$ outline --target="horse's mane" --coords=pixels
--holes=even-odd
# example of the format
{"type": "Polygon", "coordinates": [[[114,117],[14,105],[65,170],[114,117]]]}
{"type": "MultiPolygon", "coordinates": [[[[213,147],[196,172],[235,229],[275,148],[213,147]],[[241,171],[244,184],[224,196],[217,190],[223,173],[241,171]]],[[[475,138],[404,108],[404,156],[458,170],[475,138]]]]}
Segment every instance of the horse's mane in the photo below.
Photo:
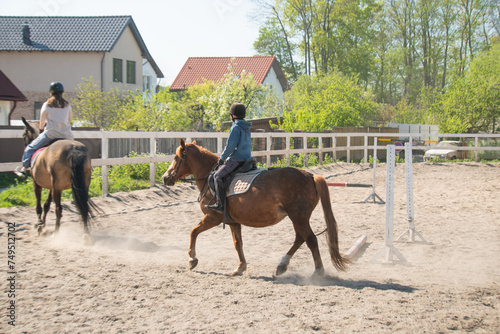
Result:
{"type": "Polygon", "coordinates": [[[202,156],[208,157],[206,158],[209,159],[217,158],[217,155],[216,155],[207,149],[194,143],[191,143],[187,144],[187,147],[191,147],[196,149],[199,153],[202,156]]]}

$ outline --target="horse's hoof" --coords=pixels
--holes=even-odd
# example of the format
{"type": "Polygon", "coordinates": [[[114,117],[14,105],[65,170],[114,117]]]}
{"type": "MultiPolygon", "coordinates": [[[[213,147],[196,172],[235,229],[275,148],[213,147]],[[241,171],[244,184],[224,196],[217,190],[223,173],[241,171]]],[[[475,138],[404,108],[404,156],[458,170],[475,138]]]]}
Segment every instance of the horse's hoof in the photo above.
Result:
{"type": "Polygon", "coordinates": [[[325,274],[324,268],[319,268],[321,269],[316,269],[312,276],[313,280],[315,278],[323,278],[325,274]]]}
{"type": "Polygon", "coordinates": [[[287,270],[287,266],[285,265],[279,265],[277,268],[276,272],[276,276],[278,276],[286,272],[287,270]]]}
{"type": "Polygon", "coordinates": [[[194,269],[197,265],[198,263],[198,259],[196,258],[190,258],[189,262],[189,266],[190,270],[194,269]]]}
{"type": "Polygon", "coordinates": [[[87,246],[91,246],[93,245],[93,241],[91,236],[88,234],[84,234],[83,237],[84,245],[87,246]]]}
{"type": "Polygon", "coordinates": [[[46,230],[44,231],[42,228],[38,230],[38,232],[39,236],[44,237],[52,237],[54,236],[54,232],[53,232],[46,230]]]}

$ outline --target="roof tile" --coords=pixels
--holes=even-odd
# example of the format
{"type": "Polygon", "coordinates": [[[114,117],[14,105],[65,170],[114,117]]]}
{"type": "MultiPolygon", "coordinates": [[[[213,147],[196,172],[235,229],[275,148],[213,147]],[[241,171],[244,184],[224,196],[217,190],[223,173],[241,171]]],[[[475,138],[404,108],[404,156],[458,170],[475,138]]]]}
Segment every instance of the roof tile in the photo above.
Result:
{"type": "Polygon", "coordinates": [[[225,74],[229,73],[229,66],[233,58],[234,71],[239,77],[244,69],[248,73],[252,73],[256,82],[262,84],[273,63],[275,56],[256,56],[254,57],[189,57],[170,87],[171,92],[185,89],[198,83],[202,83],[204,80],[217,82],[223,78],[225,74]]]}
{"type": "Polygon", "coordinates": [[[108,16],[86,17],[62,17],[58,16],[36,17],[28,17],[0,16],[0,51],[94,51],[99,52],[111,50],[114,44],[123,31],[131,21],[131,16],[108,16]],[[23,29],[26,24],[29,26],[30,36],[28,43],[23,40],[23,29]]]}

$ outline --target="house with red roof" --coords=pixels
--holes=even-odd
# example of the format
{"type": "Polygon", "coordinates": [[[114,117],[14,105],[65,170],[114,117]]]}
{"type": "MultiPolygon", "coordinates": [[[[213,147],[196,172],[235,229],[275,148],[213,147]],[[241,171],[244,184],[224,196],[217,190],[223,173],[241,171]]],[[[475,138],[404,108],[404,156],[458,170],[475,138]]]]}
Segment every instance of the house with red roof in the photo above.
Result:
{"type": "Polygon", "coordinates": [[[205,81],[211,81],[216,82],[222,79],[228,73],[230,73],[230,64],[236,76],[240,76],[243,70],[247,73],[251,73],[258,84],[264,85],[268,84],[273,87],[277,96],[282,97],[284,92],[290,88],[290,86],[282,69],[275,56],[256,56],[252,57],[189,57],[170,87],[170,91],[176,92],[184,90],[198,83],[202,83],[205,81]]]}

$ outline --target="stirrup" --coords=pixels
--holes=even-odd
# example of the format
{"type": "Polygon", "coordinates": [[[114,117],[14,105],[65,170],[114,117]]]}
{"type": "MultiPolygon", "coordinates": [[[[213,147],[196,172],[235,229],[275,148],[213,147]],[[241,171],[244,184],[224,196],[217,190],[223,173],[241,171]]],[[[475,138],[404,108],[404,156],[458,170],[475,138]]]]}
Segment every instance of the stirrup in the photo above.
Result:
{"type": "Polygon", "coordinates": [[[18,177],[25,178],[27,177],[28,170],[23,168],[22,166],[17,166],[14,171],[14,172],[18,177]]]}
{"type": "Polygon", "coordinates": [[[209,205],[205,205],[207,208],[215,211],[219,213],[224,213],[224,207],[219,203],[221,202],[217,202],[217,203],[209,205]]]}

